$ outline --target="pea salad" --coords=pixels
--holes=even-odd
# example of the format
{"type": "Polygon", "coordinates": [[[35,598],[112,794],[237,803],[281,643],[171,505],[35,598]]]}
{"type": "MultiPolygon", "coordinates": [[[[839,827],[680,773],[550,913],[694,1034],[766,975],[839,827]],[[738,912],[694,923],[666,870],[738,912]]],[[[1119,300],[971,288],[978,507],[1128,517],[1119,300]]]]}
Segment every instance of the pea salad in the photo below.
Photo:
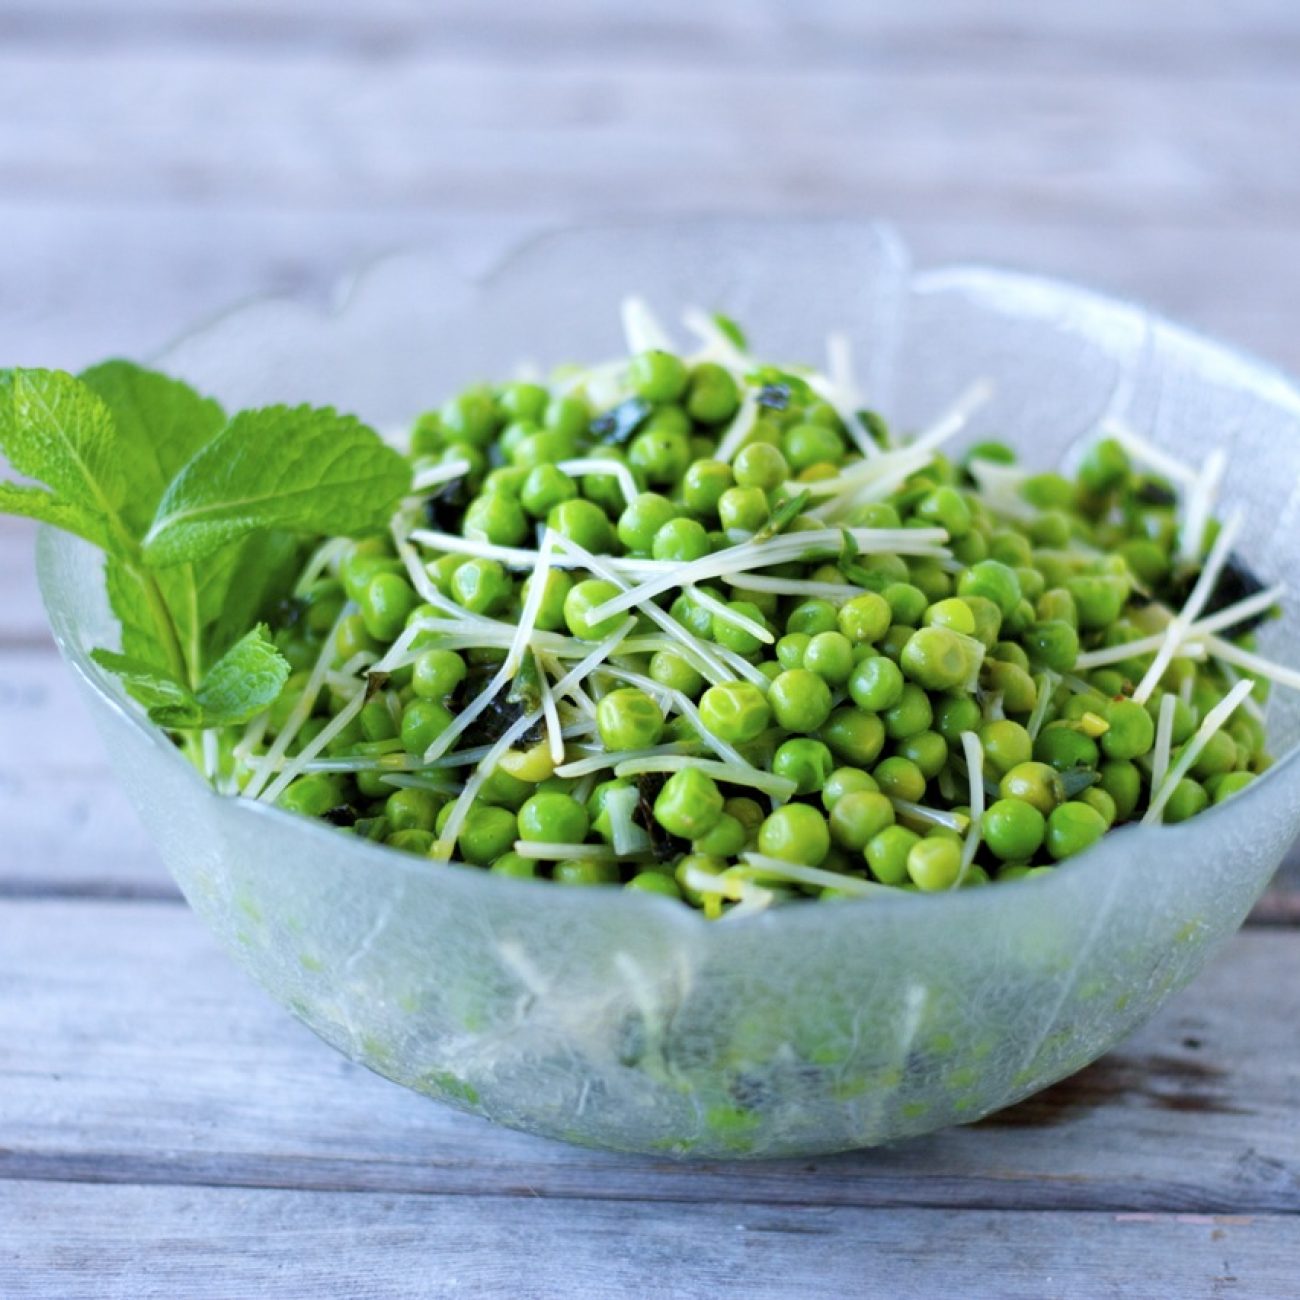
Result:
{"type": "Polygon", "coordinates": [[[231,415],[178,380],[117,360],[83,372],[0,370],[0,449],[27,483],[0,483],[0,510],[40,518],[100,546],[122,646],[95,655],[222,794],[269,803],[425,860],[568,885],[619,887],[681,900],[713,918],[743,916],[786,901],[947,891],[1051,873],[1125,823],[1179,823],[1238,793],[1270,766],[1262,707],[1273,682],[1300,689],[1300,674],[1259,656],[1253,638],[1284,593],[1257,580],[1234,551],[1242,518],[1215,514],[1224,456],[1191,466],[1109,418],[1061,469],[1022,466],[1010,446],[961,438],[991,387],[976,383],[925,429],[899,431],[862,403],[845,338],[831,336],[826,369],[760,359],[731,319],[688,311],[685,351],[636,298],[623,305],[628,355],[588,367],[472,386],[414,419],[400,452],[363,423],[327,408],[270,406],[231,415]]]}

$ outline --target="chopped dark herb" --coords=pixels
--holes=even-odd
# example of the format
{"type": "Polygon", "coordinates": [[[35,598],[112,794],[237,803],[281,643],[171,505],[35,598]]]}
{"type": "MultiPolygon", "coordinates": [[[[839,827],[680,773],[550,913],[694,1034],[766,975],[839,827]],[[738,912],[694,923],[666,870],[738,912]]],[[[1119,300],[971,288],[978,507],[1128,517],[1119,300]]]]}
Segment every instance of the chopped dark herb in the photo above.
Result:
{"type": "Polygon", "coordinates": [[[652,852],[657,862],[666,862],[683,855],[689,851],[689,843],[673,835],[660,825],[653,813],[654,804],[667,779],[663,773],[642,773],[635,778],[638,794],[638,804],[632,815],[632,821],[646,830],[650,838],[652,852]]]}
{"type": "Polygon", "coordinates": [[[353,829],[358,836],[372,841],[381,842],[389,835],[390,826],[387,816],[380,816],[356,819],[353,824],[353,829]]]}
{"type": "MultiPolygon", "coordinates": [[[[526,658],[524,667],[508,692],[499,691],[463,733],[462,747],[471,748],[494,743],[521,717],[540,706],[540,697],[534,676],[530,690],[524,677],[530,660],[526,658]]],[[[494,665],[477,664],[471,666],[447,704],[453,713],[459,714],[483,691],[496,670],[494,665]]],[[[540,741],[545,729],[544,722],[540,719],[515,742],[521,748],[526,748],[540,741]]]]}
{"type": "Polygon", "coordinates": [[[1144,505],[1169,508],[1173,507],[1177,500],[1176,494],[1170,485],[1162,480],[1148,477],[1141,480],[1133,491],[1134,499],[1144,505]]]}
{"type": "Polygon", "coordinates": [[[653,405],[642,397],[629,397],[614,407],[593,419],[589,425],[591,436],[606,445],[622,446],[629,442],[638,429],[652,413],[653,405]]]}
{"type": "Polygon", "coordinates": [[[1073,768],[1060,773],[1062,787],[1067,799],[1072,799],[1101,780],[1100,772],[1084,768],[1073,768]]]}
{"type": "Polygon", "coordinates": [[[770,409],[779,410],[786,410],[790,403],[791,394],[789,386],[784,383],[764,384],[758,392],[756,400],[759,405],[770,409]]]}
{"type": "Polygon", "coordinates": [[[762,365],[748,372],[745,376],[747,383],[760,389],[771,387],[779,387],[785,389],[787,396],[787,403],[792,400],[801,404],[811,401],[814,395],[807,381],[798,375],[772,365],[762,365]]]}
{"type": "Polygon", "coordinates": [[[297,626],[307,611],[307,602],[299,597],[287,597],[275,603],[271,613],[270,622],[278,629],[288,629],[297,626]]]}
{"type": "Polygon", "coordinates": [[[430,527],[448,533],[459,532],[465,510],[472,499],[467,477],[462,475],[443,484],[425,500],[424,507],[425,518],[430,527]]]}
{"type": "Polygon", "coordinates": [[[371,671],[366,674],[366,701],[370,700],[386,686],[390,678],[391,673],[371,671]]]}
{"type": "Polygon", "coordinates": [[[323,820],[332,825],[341,827],[354,825],[358,819],[358,810],[350,804],[343,804],[330,809],[321,815],[323,820]]]}
{"type": "MultiPolygon", "coordinates": [[[[1202,616],[1208,616],[1250,597],[1265,589],[1265,585],[1236,554],[1230,554],[1202,610],[1202,616]]],[[[1179,573],[1172,583],[1168,601],[1175,607],[1182,607],[1201,573],[1200,567],[1179,573]]],[[[1252,631],[1274,615],[1274,611],[1268,610],[1232,625],[1227,635],[1236,637],[1252,631]]]]}

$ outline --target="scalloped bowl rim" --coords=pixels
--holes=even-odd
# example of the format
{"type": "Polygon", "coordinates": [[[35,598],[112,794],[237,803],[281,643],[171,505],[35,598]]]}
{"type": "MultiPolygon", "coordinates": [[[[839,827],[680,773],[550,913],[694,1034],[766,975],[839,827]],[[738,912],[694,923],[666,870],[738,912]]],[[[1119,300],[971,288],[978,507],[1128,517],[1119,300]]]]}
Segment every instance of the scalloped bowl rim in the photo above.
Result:
{"type": "MultiPolygon", "coordinates": [[[[954,262],[919,271],[908,269],[908,288],[914,292],[934,291],[956,284],[1033,293],[1041,301],[1070,302],[1109,314],[1130,313],[1197,346],[1232,368],[1238,381],[1274,405],[1284,405],[1300,416],[1300,386],[1279,368],[1129,301],[1059,279],[984,262],[954,262]]],[[[721,932],[697,910],[655,895],[613,889],[560,890],[550,881],[491,876],[480,868],[454,863],[440,864],[454,869],[442,879],[448,885],[498,897],[548,899],[558,907],[633,909],[703,934],[721,932]]],[[[1167,850],[1182,842],[1194,858],[1195,826],[1206,818],[1245,815],[1260,788],[1294,776],[1300,757],[1300,744],[1281,756],[1267,772],[1225,804],[1211,806],[1192,821],[1173,826],[1125,826],[1069,863],[1071,877],[1089,874],[1100,881],[1149,841],[1167,850]]],[[[124,722],[179,764],[206,798],[233,802],[241,816],[291,821],[300,835],[317,837],[337,853],[340,836],[335,829],[268,804],[217,793],[147,717],[108,686],[100,670],[55,627],[54,640],[79,678],[124,722]]],[[[372,275],[404,261],[447,256],[442,250],[413,248],[381,254],[341,278],[328,304],[319,308],[290,295],[252,295],[176,336],[152,358],[162,364],[174,350],[247,313],[270,306],[295,308],[323,320],[341,316],[372,275]]],[[[951,891],[942,899],[899,891],[896,897],[840,900],[838,908],[889,907],[899,920],[943,907],[956,919],[981,916],[983,909],[1005,910],[1016,896],[1027,901],[1057,887],[1055,873],[993,889],[951,891]]],[[[362,869],[400,872],[429,883],[430,862],[360,839],[348,847],[362,869]]],[[[811,900],[755,914],[744,924],[791,935],[809,926],[824,928],[827,914],[811,900]]],[[[458,277],[481,289],[509,271],[511,263],[534,246],[576,227],[564,226],[543,229],[514,242],[480,273],[458,277]]],[[[888,224],[867,222],[875,229],[905,257],[905,247],[888,224]]],[[[55,529],[41,525],[40,552],[62,539],[55,529]]],[[[45,597],[44,559],[37,558],[41,588],[45,597]]],[[[628,223],[609,223],[632,229],[652,223],[628,223]]],[[[583,226],[576,229],[606,229],[609,225],[583,226]]]]}

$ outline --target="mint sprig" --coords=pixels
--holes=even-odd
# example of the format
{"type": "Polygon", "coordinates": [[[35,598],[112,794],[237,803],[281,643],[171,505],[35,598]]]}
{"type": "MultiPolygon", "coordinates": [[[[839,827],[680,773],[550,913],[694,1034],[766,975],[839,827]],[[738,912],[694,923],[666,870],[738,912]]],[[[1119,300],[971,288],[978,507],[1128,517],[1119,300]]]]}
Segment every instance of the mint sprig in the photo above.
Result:
{"type": "Polygon", "coordinates": [[[365,424],[327,408],[271,406],[226,416],[218,404],[175,379],[124,361],[108,361],[76,377],[58,370],[0,369],[0,453],[29,483],[0,482],[0,512],[24,515],[76,534],[105,550],[108,598],[122,629],[122,651],[95,650],[96,662],[119,676],[128,692],[163,726],[186,732],[241,723],[267,708],[282,688],[290,669],[258,619],[289,588],[301,560],[302,534],[363,535],[384,528],[410,485],[410,466],[365,424]]]}

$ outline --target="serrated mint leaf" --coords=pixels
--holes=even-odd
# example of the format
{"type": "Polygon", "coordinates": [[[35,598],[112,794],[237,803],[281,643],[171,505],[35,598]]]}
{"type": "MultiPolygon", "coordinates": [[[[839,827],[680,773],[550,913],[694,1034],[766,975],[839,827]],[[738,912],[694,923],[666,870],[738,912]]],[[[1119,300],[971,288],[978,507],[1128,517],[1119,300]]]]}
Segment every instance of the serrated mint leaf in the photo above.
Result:
{"type": "Polygon", "coordinates": [[[117,461],[129,483],[129,492],[121,511],[136,536],[144,534],[169,483],[186,463],[223,428],[227,420],[217,401],[203,397],[183,382],[123,360],[110,360],[88,369],[79,376],[80,382],[96,394],[110,411],[116,431],[117,461]]]}
{"type": "Polygon", "coordinates": [[[190,690],[153,663],[133,656],[100,649],[91,650],[91,658],[102,667],[119,677],[128,693],[149,711],[151,719],[159,709],[173,716],[189,718],[190,721],[170,725],[193,726],[199,714],[198,704],[190,690]]]}
{"type": "Polygon", "coordinates": [[[0,482],[0,514],[12,514],[35,519],[76,534],[102,548],[109,544],[102,520],[80,506],[59,499],[43,488],[0,482]]]}
{"type": "Polygon", "coordinates": [[[290,673],[290,665],[275,647],[265,624],[260,624],[234,644],[213,666],[195,693],[201,713],[201,726],[215,727],[244,724],[270,706],[279,695],[290,673]]]}
{"type": "MultiPolygon", "coordinates": [[[[130,537],[121,515],[129,488],[118,458],[114,423],[109,409],[93,392],[68,373],[53,370],[17,369],[0,371],[0,449],[17,472],[49,487],[52,499],[43,509],[70,511],[68,518],[96,520],[94,542],[120,552],[130,549],[130,537]]],[[[31,507],[34,498],[17,498],[31,507]]]]}
{"type": "Polygon", "coordinates": [[[411,482],[408,462],[360,421],[327,408],[274,406],[240,413],[186,464],[166,491],[144,541],[145,560],[154,567],[197,560],[247,533],[263,529],[331,535],[359,535],[383,530],[411,482]]]}
{"type": "MultiPolygon", "coordinates": [[[[198,606],[204,620],[202,631],[204,660],[216,660],[251,626],[267,615],[277,603],[291,594],[304,557],[301,539],[285,532],[256,533],[194,567],[207,580],[200,585],[198,606]],[[215,559],[223,562],[219,566],[212,564],[215,559]]],[[[158,571],[161,578],[179,572],[179,568],[158,571]]]]}

